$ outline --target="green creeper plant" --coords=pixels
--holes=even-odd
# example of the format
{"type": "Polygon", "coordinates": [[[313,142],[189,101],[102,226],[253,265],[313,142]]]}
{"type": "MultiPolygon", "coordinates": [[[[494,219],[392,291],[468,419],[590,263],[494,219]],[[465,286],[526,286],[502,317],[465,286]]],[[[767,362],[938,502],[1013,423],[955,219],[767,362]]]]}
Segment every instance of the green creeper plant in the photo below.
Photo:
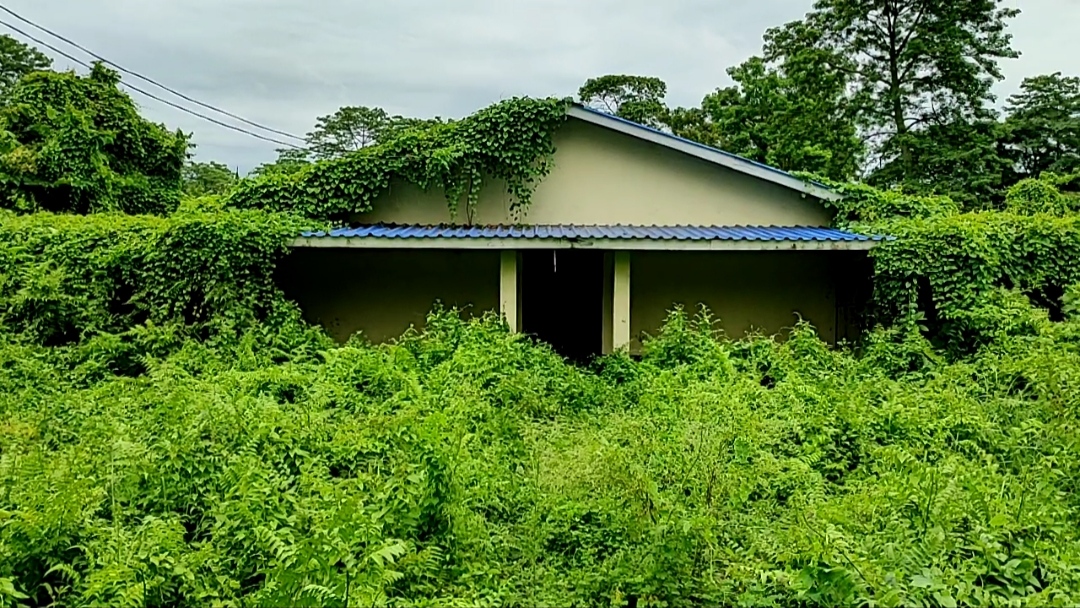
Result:
{"type": "Polygon", "coordinates": [[[130,97],[118,88],[120,80],[118,74],[99,63],[87,74],[39,72],[28,75],[13,88],[0,112],[0,207],[24,212],[43,211],[78,213],[110,211],[163,214],[175,208],[180,198],[182,173],[188,146],[188,138],[142,118],[130,97]]]}
{"type": "Polygon", "coordinates": [[[376,198],[387,190],[393,180],[400,179],[427,189],[442,189],[446,194],[451,216],[463,204],[469,209],[474,208],[484,182],[494,179],[503,181],[513,198],[512,208],[528,208],[535,183],[549,172],[554,147],[551,135],[565,119],[568,100],[517,98],[498,103],[461,120],[418,129],[408,129],[387,141],[361,149],[336,159],[317,162],[293,172],[271,172],[242,182],[226,199],[230,207],[292,212],[316,219],[340,222],[355,214],[370,211],[376,198]]]}

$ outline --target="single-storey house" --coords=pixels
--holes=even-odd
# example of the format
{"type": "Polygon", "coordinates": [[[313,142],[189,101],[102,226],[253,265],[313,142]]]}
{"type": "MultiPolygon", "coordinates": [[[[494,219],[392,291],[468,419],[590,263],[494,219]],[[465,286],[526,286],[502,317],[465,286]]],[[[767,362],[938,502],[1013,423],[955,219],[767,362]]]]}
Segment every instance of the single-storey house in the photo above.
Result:
{"type": "Polygon", "coordinates": [[[509,194],[495,186],[483,190],[469,224],[451,218],[443,194],[398,183],[350,228],[306,234],[297,240],[282,273],[284,287],[308,315],[341,341],[358,331],[375,341],[391,340],[411,326],[419,326],[437,301],[472,314],[500,310],[512,330],[534,334],[568,356],[580,358],[626,348],[638,352],[644,334],[656,332],[673,306],[708,306],[729,335],[738,336],[753,330],[779,334],[802,317],[815,325],[823,339],[831,342],[856,335],[858,309],[869,279],[867,251],[876,244],[875,239],[829,227],[832,216],[825,203],[837,193],[777,169],[575,104],[554,138],[556,149],[551,172],[538,185],[523,218],[511,218],[509,194]]]}

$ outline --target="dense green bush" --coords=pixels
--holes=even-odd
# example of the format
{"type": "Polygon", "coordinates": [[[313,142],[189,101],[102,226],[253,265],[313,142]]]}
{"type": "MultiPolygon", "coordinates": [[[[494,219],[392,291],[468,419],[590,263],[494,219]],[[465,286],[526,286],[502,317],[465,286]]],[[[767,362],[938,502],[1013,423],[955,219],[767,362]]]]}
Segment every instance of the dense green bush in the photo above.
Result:
{"type": "Polygon", "coordinates": [[[192,201],[192,210],[167,217],[97,214],[90,216],[35,214],[19,216],[0,213],[0,327],[41,344],[54,345],[73,343],[102,332],[118,333],[149,324],[177,323],[195,334],[207,336],[212,330],[247,326],[267,317],[283,301],[272,279],[276,262],[286,253],[288,240],[307,225],[290,216],[251,211],[216,212],[197,208],[207,200],[192,201]]]}
{"type": "Polygon", "coordinates": [[[1054,320],[1062,318],[1064,291],[1071,285],[1080,281],[1080,215],[1072,214],[1061,217],[1047,214],[1021,215],[1003,212],[982,212],[939,216],[923,219],[898,219],[877,223],[872,229],[896,237],[873,250],[878,320],[888,325],[917,314],[936,344],[953,354],[968,355],[982,343],[985,326],[970,316],[990,302],[1000,290],[1018,290],[1050,313],[1054,320]]]}
{"type": "Polygon", "coordinates": [[[0,350],[0,598],[25,605],[460,605],[932,605],[1075,604],[1080,598],[1079,492],[1080,464],[1075,396],[1080,393],[1080,344],[1074,327],[1035,316],[1029,331],[1006,333],[967,362],[944,364],[920,336],[897,330],[872,334],[861,354],[831,350],[803,326],[786,342],[717,340],[705,319],[676,313],[638,361],[614,355],[587,371],[568,365],[546,348],[509,333],[492,317],[465,323],[449,312],[432,316],[425,334],[409,333],[394,345],[331,347],[313,336],[283,352],[252,331],[225,348],[183,339],[164,356],[138,352],[145,370],[133,377],[99,373],[113,364],[115,343],[102,339],[78,346],[48,348],[7,340],[0,350]]]}
{"type": "Polygon", "coordinates": [[[181,175],[189,144],[187,136],[144,119],[129,96],[119,88],[120,76],[99,63],[87,74],[39,72],[28,75],[14,86],[0,111],[0,207],[25,212],[43,211],[85,213],[114,211],[163,214],[176,208],[181,196],[181,175]]]}

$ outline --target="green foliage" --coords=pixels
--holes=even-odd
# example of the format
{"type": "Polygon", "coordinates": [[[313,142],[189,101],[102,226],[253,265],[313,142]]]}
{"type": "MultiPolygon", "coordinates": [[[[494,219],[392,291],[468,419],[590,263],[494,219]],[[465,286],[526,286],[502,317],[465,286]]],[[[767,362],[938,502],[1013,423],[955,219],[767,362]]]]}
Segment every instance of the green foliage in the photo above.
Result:
{"type": "Polygon", "coordinates": [[[1062,316],[1064,291],[1080,279],[1080,215],[1057,217],[1048,214],[1026,215],[998,212],[935,216],[924,219],[900,219],[879,223],[874,228],[896,237],[872,251],[876,270],[875,289],[882,322],[895,322],[918,310],[923,325],[939,346],[956,355],[968,355],[999,330],[985,325],[992,320],[985,315],[1004,316],[1015,306],[1001,298],[1002,290],[1017,290],[1058,319],[1062,316]]]}
{"type": "Polygon", "coordinates": [[[838,182],[812,174],[801,174],[802,178],[818,181],[831,188],[843,197],[838,200],[825,203],[835,212],[835,222],[841,226],[868,225],[870,229],[887,220],[902,218],[918,218],[922,219],[956,214],[960,212],[960,206],[948,196],[913,194],[898,188],[883,190],[863,183],[838,182]]]}
{"type": "Polygon", "coordinates": [[[175,208],[180,200],[182,171],[188,147],[187,137],[141,118],[133,101],[118,87],[119,75],[98,63],[87,76],[72,73],[38,72],[27,76],[14,87],[0,111],[0,207],[24,212],[43,211],[83,213],[117,211],[132,213],[165,213],[175,208]]]}
{"type": "Polygon", "coordinates": [[[192,335],[235,332],[281,311],[283,300],[271,277],[277,260],[286,252],[285,244],[305,226],[294,218],[250,211],[183,213],[168,218],[103,214],[84,217],[40,214],[2,216],[0,223],[0,328],[45,345],[73,344],[102,333],[124,334],[140,327],[180,324],[192,335]]]}
{"type": "Polygon", "coordinates": [[[1051,179],[1024,179],[1013,186],[1007,191],[1005,202],[1007,209],[1016,213],[1025,214],[1038,214],[1042,213],[1059,216],[1064,216],[1077,210],[1076,199],[1061,193],[1051,179]]]}
{"type": "Polygon", "coordinates": [[[317,160],[339,158],[357,150],[384,142],[414,128],[422,128],[441,123],[439,119],[428,121],[389,115],[385,110],[378,108],[347,106],[330,115],[317,118],[314,130],[307,135],[307,149],[311,158],[317,160]]]}
{"type": "Polygon", "coordinates": [[[599,362],[594,373],[571,366],[489,316],[466,323],[444,311],[393,345],[330,347],[312,335],[307,348],[280,349],[255,338],[215,347],[187,340],[164,356],[147,355],[144,372],[131,378],[107,373],[88,380],[76,371],[112,362],[104,335],[86,347],[51,348],[0,341],[0,592],[6,603],[31,605],[308,606],[584,605],[639,606],[746,605],[1071,605],[1080,598],[1077,480],[1077,409],[1068,405],[1080,388],[1080,343],[1006,330],[997,346],[959,364],[940,361],[919,336],[897,331],[872,334],[862,354],[831,350],[802,325],[783,343],[762,339],[733,342],[715,336],[709,318],[675,313],[638,362],[619,355],[599,362]]]}
{"type": "Polygon", "coordinates": [[[305,146],[278,149],[279,157],[275,162],[259,166],[252,173],[253,178],[276,174],[295,174],[317,160],[338,159],[364,148],[386,142],[413,130],[420,130],[443,123],[442,118],[420,119],[389,115],[384,109],[360,106],[345,106],[333,114],[317,118],[315,128],[305,136],[305,146]]]}
{"type": "Polygon", "coordinates": [[[1017,94],[1011,95],[1006,104],[1006,113],[1004,142],[1008,150],[1007,155],[1015,164],[1019,177],[1037,177],[1046,172],[1065,174],[1080,172],[1080,78],[1063,76],[1060,72],[1024,79],[1017,94]]]}
{"type": "Polygon", "coordinates": [[[6,102],[8,95],[17,82],[25,76],[33,72],[46,70],[50,68],[52,61],[49,57],[37,49],[22,42],[8,35],[0,35],[0,104],[6,102]]]}
{"type": "Polygon", "coordinates": [[[663,80],[653,77],[626,75],[606,75],[587,80],[578,91],[578,99],[583,104],[610,114],[616,115],[631,121],[653,127],[661,127],[667,123],[667,109],[664,101],[667,91],[667,85],[663,80]]]}
{"type": "Polygon", "coordinates": [[[361,149],[338,159],[316,162],[294,173],[274,171],[243,181],[228,198],[228,204],[234,207],[293,212],[321,220],[343,221],[352,215],[372,210],[373,201],[388,189],[394,180],[403,180],[426,189],[441,189],[445,191],[452,217],[463,202],[469,213],[474,208],[484,180],[501,179],[514,199],[512,207],[519,210],[528,207],[535,182],[548,173],[553,152],[552,133],[565,120],[567,100],[518,98],[498,103],[461,120],[420,129],[408,129],[388,141],[361,149]]]}
{"type": "Polygon", "coordinates": [[[717,144],[720,148],[784,170],[812,172],[837,180],[845,180],[856,176],[865,146],[858,137],[854,117],[844,96],[848,78],[843,71],[828,68],[813,59],[814,50],[808,49],[774,66],[757,56],[727,71],[737,85],[711,93],[702,101],[702,109],[717,134],[717,144]]]}
{"type": "MultiPolygon", "coordinates": [[[[807,41],[822,51],[817,57],[828,66],[850,74],[851,95],[867,137],[878,157],[878,164],[900,163],[903,178],[917,179],[923,166],[914,154],[920,132],[932,125],[947,125],[985,117],[993,81],[1002,78],[997,60],[1017,56],[1006,28],[1007,21],[1019,11],[1001,7],[1003,0],[972,0],[964,3],[945,0],[817,0],[805,19],[767,32],[770,57],[794,56],[803,50],[807,41]]],[[[949,141],[937,140],[935,144],[948,147],[949,141]]]]}
{"type": "Polygon", "coordinates": [[[297,173],[306,168],[312,163],[309,150],[305,148],[287,148],[278,150],[278,157],[274,162],[262,164],[251,171],[248,177],[253,178],[266,177],[272,175],[289,175],[297,173]]]}
{"type": "Polygon", "coordinates": [[[183,194],[188,197],[199,197],[211,195],[220,195],[228,193],[240,179],[235,172],[224,164],[213,161],[205,162],[198,162],[189,160],[185,165],[183,171],[183,194]]]}
{"type": "Polygon", "coordinates": [[[782,340],[759,337],[733,341],[718,334],[707,310],[693,317],[677,308],[637,359],[619,353],[578,368],[488,314],[467,322],[441,309],[392,344],[335,343],[305,321],[274,284],[274,268],[299,230],[366,211],[396,179],[446,191],[451,212],[474,205],[483,180],[502,180],[521,207],[551,164],[552,133],[564,119],[567,100],[510,100],[451,124],[419,125],[403,120],[349,141],[349,120],[323,122],[325,150],[288,153],[230,191],[219,166],[188,165],[185,200],[179,202],[186,139],[140,119],[112,73],[99,66],[88,76],[36,73],[21,80],[0,112],[0,195],[0,255],[0,605],[353,606],[601,605],[618,606],[837,606],[1075,605],[1080,601],[1080,417],[1080,215],[1074,213],[1080,183],[1066,163],[1008,190],[1004,212],[961,213],[961,207],[989,207],[995,170],[984,133],[964,127],[1008,41],[994,0],[958,4],[819,0],[807,22],[773,32],[768,47],[799,51],[749,62],[732,73],[738,83],[698,108],[666,110],[662,80],[617,75],[587,82],[581,97],[628,118],[710,143],[725,142],[760,160],[817,172],[846,196],[833,204],[839,225],[894,237],[873,251],[877,328],[854,350],[831,348],[801,322],[782,340]],[[917,120],[878,150],[924,172],[899,171],[890,190],[829,181],[847,175],[856,154],[844,103],[897,105],[917,120]],[[895,52],[919,78],[874,82],[876,52],[895,52]],[[927,105],[946,108],[949,122],[918,122],[927,105]],[[903,34],[883,47],[878,25],[903,34]]]}
{"type": "Polygon", "coordinates": [[[891,160],[883,163],[869,178],[869,183],[883,185],[896,184],[913,193],[946,195],[958,202],[967,210],[993,209],[1000,207],[1003,181],[1009,172],[1010,161],[1001,154],[1000,146],[1002,127],[998,122],[988,119],[976,120],[958,120],[934,123],[905,136],[903,152],[899,147],[900,139],[884,143],[883,151],[891,160]],[[904,153],[916,170],[912,172],[904,160],[904,153]]]}

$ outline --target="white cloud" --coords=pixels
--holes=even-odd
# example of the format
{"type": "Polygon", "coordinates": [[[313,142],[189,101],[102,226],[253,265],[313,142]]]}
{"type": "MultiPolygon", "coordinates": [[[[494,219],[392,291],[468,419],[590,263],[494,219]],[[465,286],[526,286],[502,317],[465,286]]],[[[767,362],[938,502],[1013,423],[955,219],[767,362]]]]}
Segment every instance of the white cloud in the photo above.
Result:
{"type": "MultiPolygon", "coordinates": [[[[393,113],[417,116],[461,116],[497,100],[517,95],[570,95],[587,78],[608,72],[657,75],[669,83],[671,104],[696,104],[706,92],[728,83],[726,68],[759,51],[763,30],[802,16],[812,0],[760,0],[748,3],[689,0],[667,3],[650,0],[397,0],[390,2],[327,0],[8,0],[7,6],[130,69],[141,72],[201,100],[265,124],[298,134],[306,133],[316,117],[348,104],[381,106],[393,113]]],[[[1055,71],[1080,74],[1080,57],[1069,27],[1080,19],[1080,0],[1040,0],[1026,3],[1012,30],[1023,57],[1006,65],[1007,81],[999,88],[1004,95],[1014,90],[1024,76],[1055,71]]],[[[206,123],[136,95],[149,117],[195,133],[200,157],[218,159],[245,170],[275,157],[274,146],[206,123]]]]}

